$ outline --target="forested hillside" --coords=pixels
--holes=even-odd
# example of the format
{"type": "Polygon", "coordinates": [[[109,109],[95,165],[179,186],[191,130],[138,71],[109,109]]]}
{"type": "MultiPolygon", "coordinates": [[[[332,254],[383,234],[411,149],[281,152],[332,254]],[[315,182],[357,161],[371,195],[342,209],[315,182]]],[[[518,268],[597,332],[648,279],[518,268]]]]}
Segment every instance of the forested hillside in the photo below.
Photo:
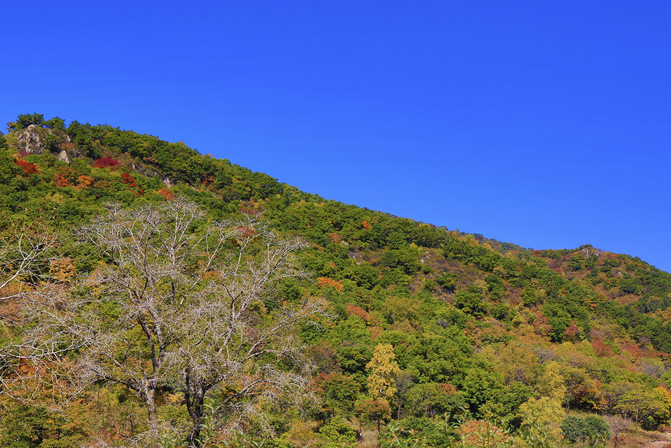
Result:
{"type": "Polygon", "coordinates": [[[640,446],[668,428],[671,409],[671,275],[630,256],[610,253],[589,245],[567,250],[533,250],[325,199],[231,163],[201,154],[185,145],[108,126],[31,115],[20,115],[0,138],[0,287],[0,447],[140,446],[381,447],[477,447],[640,446]]]}

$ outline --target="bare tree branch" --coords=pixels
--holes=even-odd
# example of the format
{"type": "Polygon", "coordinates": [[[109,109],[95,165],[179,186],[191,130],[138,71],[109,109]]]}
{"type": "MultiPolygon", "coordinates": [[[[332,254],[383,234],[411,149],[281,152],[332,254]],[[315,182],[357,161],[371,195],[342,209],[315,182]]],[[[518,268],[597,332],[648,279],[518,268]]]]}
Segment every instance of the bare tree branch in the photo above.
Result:
{"type": "Polygon", "coordinates": [[[26,290],[30,289],[30,277],[36,278],[43,274],[39,270],[39,264],[47,261],[49,253],[56,243],[56,238],[48,232],[33,232],[29,233],[24,229],[15,229],[0,237],[0,301],[20,297],[26,290]]]}
{"type": "Polygon", "coordinates": [[[217,390],[230,390],[229,394],[221,398],[215,418],[221,425],[249,414],[249,400],[278,400],[290,389],[292,397],[301,397],[307,382],[305,374],[310,368],[293,333],[297,324],[323,309],[322,301],[309,297],[297,303],[288,303],[276,293],[277,287],[284,279],[304,276],[294,257],[295,252],[306,246],[300,240],[283,238],[256,219],[208,223],[202,210],[191,202],[178,198],[163,204],[124,210],[117,206],[80,231],[83,239],[96,247],[107,262],[66,298],[47,290],[25,302],[34,322],[41,322],[26,334],[25,350],[33,350],[25,356],[59,356],[59,350],[77,349],[81,382],[108,381],[123,385],[136,394],[146,407],[151,434],[157,435],[165,426],[158,416],[159,396],[167,391],[182,391],[192,425],[183,436],[189,447],[201,446],[201,429],[206,417],[205,401],[217,390]]]}

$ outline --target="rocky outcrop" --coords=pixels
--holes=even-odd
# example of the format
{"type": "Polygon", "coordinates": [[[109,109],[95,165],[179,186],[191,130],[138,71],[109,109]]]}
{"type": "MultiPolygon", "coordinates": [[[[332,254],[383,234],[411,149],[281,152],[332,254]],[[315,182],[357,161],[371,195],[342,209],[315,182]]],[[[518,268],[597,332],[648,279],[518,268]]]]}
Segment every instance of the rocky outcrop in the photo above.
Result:
{"type": "MultiPolygon", "coordinates": [[[[16,133],[16,141],[18,146],[18,150],[28,154],[40,154],[46,151],[55,151],[60,149],[60,143],[70,143],[70,138],[63,132],[58,132],[52,129],[42,127],[34,125],[31,125],[26,128],[16,133]]],[[[67,158],[67,154],[64,156],[67,158]]]]}
{"type": "Polygon", "coordinates": [[[59,154],[58,158],[59,160],[69,164],[70,163],[70,159],[67,154],[65,150],[62,150],[59,154]]]}
{"type": "Polygon", "coordinates": [[[18,149],[29,154],[39,154],[43,152],[46,146],[44,142],[43,133],[36,130],[38,126],[31,125],[24,129],[18,132],[16,136],[19,147],[18,149]]]}

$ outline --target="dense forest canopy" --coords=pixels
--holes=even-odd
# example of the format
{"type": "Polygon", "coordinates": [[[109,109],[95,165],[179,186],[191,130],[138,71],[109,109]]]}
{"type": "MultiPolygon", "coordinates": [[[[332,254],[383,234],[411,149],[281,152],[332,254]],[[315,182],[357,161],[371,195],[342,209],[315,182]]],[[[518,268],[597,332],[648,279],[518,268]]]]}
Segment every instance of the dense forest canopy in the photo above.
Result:
{"type": "Polygon", "coordinates": [[[671,275],[630,256],[610,253],[588,245],[567,250],[533,250],[325,199],[231,163],[201,154],[183,144],[112,127],[29,114],[19,116],[0,137],[0,379],[0,445],[12,447],[131,446],[261,446],[270,447],[633,446],[670,422],[671,275]]]}

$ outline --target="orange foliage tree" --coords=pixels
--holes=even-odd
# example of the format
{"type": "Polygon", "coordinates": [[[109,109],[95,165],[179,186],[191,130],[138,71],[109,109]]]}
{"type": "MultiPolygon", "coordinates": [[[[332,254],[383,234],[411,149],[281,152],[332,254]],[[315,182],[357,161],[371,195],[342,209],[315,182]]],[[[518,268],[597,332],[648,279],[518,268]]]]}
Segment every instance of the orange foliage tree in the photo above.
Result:
{"type": "Polygon", "coordinates": [[[337,291],[342,292],[343,288],[342,284],[340,282],[330,278],[324,277],[318,277],[317,280],[317,284],[320,288],[327,287],[332,287],[336,289],[337,291]]]}

